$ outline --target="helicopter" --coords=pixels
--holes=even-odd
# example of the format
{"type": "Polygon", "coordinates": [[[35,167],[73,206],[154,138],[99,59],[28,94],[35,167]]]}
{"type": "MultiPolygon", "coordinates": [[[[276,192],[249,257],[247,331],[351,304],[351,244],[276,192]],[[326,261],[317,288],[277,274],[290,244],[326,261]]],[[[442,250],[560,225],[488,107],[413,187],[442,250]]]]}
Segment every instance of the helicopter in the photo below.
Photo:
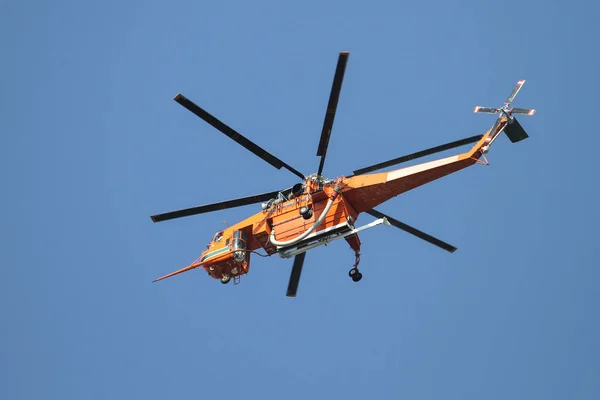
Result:
{"type": "Polygon", "coordinates": [[[173,100],[278,170],[284,168],[298,177],[299,181],[289,188],[153,215],[152,222],[157,222],[260,203],[260,210],[246,219],[216,232],[201,255],[188,266],[154,280],[156,282],[201,267],[213,278],[226,284],[233,280],[236,285],[242,276],[250,272],[250,258],[253,253],[263,256],[277,255],[285,259],[293,258],[286,296],[295,298],[306,255],[309,250],[343,238],[354,252],[355,260],[348,274],[355,283],[362,279],[362,273],[359,269],[361,243],[358,233],[382,224],[398,228],[451,253],[457,251],[456,247],[379,211],[375,207],[401,194],[475,164],[489,165],[485,155],[496,138],[503,132],[513,144],[529,137],[514,115],[534,115],[535,109],[510,108],[511,104],[526,80],[519,80],[502,107],[497,108],[476,106],[473,113],[499,114],[493,126],[486,132],[355,170],[351,175],[328,179],[323,174],[324,166],[345,73],[349,52],[345,51],[339,53],[316,156],[320,158],[317,172],[309,175],[304,174],[256,144],[200,107],[180,93],[173,100]],[[440,152],[474,143],[473,148],[463,153],[386,172],[376,171],[440,152]],[[375,221],[357,227],[356,223],[361,213],[376,217],[375,221]]]}

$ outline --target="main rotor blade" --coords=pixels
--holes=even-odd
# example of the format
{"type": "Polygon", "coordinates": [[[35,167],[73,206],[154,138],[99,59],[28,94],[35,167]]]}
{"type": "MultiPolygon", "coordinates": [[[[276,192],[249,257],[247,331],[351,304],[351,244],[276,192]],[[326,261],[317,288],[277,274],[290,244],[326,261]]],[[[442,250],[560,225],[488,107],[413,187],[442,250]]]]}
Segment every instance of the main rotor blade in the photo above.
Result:
{"type": "Polygon", "coordinates": [[[422,239],[451,253],[455,252],[457,248],[443,241],[425,233],[419,230],[382,213],[374,209],[365,212],[377,218],[386,218],[390,224],[413,235],[422,239]]]}
{"type": "Polygon", "coordinates": [[[152,222],[159,222],[167,220],[200,214],[220,210],[252,204],[268,200],[276,197],[279,191],[273,191],[275,192],[270,192],[226,201],[189,208],[151,216],[152,222]]]}
{"type": "Polygon", "coordinates": [[[177,94],[174,99],[178,103],[194,114],[202,119],[257,156],[278,169],[284,167],[304,180],[305,178],[304,174],[295,169],[251,141],[209,113],[181,94],[177,94]]]}
{"type": "Polygon", "coordinates": [[[296,297],[296,295],[298,288],[301,273],[303,266],[304,260],[307,252],[302,252],[304,253],[297,254],[294,258],[293,266],[291,272],[290,278],[286,295],[288,297],[296,297]]]}
{"type": "Polygon", "coordinates": [[[317,156],[321,156],[321,158],[318,170],[318,176],[322,173],[329,142],[334,121],[346,67],[349,55],[349,52],[341,52],[339,56],[328,103],[317,153],[317,156]]]}
{"type": "Polygon", "coordinates": [[[354,171],[354,175],[359,175],[388,167],[429,155],[447,150],[464,145],[477,142],[484,136],[482,135],[476,135],[471,137],[459,140],[425,150],[424,150],[400,157],[384,162],[360,169],[354,171]]]}

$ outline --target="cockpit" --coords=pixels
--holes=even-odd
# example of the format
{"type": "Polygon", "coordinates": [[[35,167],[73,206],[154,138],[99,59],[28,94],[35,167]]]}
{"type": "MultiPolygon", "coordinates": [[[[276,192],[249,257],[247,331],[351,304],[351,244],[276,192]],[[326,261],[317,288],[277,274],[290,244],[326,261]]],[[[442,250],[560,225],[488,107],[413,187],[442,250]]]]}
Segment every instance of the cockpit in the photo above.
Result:
{"type": "Polygon", "coordinates": [[[216,233],[213,239],[213,243],[216,243],[222,240],[223,235],[223,231],[220,231],[216,233]]]}
{"type": "Polygon", "coordinates": [[[216,243],[220,242],[222,239],[224,231],[218,231],[214,236],[211,242],[208,243],[206,247],[208,249],[213,245],[216,243]]]}

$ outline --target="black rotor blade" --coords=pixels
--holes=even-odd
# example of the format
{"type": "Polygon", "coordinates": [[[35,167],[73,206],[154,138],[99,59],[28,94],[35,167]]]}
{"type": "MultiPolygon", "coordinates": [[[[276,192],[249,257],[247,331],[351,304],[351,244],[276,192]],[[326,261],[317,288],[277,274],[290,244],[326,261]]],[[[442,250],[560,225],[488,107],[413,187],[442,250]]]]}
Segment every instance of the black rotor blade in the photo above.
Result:
{"type": "Polygon", "coordinates": [[[158,222],[189,216],[220,210],[242,206],[256,203],[269,200],[277,196],[280,191],[273,191],[275,192],[270,192],[221,202],[183,209],[166,213],[151,216],[152,222],[158,222]]]}
{"type": "Polygon", "coordinates": [[[276,168],[280,169],[284,167],[304,180],[305,178],[304,174],[295,169],[251,141],[209,113],[181,94],[177,94],[174,99],[178,103],[187,109],[191,112],[205,121],[245,148],[276,168]]]}
{"type": "Polygon", "coordinates": [[[374,209],[365,212],[377,218],[386,218],[390,224],[413,235],[422,239],[451,253],[455,252],[457,248],[443,241],[425,233],[417,229],[397,220],[378,211],[374,209]]]}
{"type": "Polygon", "coordinates": [[[459,140],[435,147],[417,152],[404,156],[363,168],[354,171],[354,175],[359,175],[388,167],[412,160],[429,155],[447,150],[464,145],[477,142],[484,136],[480,134],[471,137],[459,140]]]}
{"type": "Polygon", "coordinates": [[[296,295],[298,288],[301,273],[303,266],[304,260],[306,255],[306,251],[295,256],[286,295],[288,297],[296,297],[296,295]]]}
{"type": "Polygon", "coordinates": [[[321,156],[320,164],[318,170],[318,176],[322,173],[329,142],[337,108],[339,98],[344,77],[346,67],[349,55],[349,52],[341,52],[339,55],[331,90],[319,144],[317,152],[317,156],[321,156]]]}

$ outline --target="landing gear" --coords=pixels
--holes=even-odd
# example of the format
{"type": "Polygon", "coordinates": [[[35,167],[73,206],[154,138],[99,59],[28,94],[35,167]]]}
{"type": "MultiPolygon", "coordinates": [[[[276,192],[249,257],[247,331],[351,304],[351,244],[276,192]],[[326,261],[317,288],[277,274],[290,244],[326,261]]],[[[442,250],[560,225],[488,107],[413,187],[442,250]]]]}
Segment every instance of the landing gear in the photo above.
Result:
{"type": "Polygon", "coordinates": [[[306,220],[310,219],[312,216],[313,215],[312,208],[311,206],[302,206],[299,210],[300,215],[306,220]]]}
{"type": "Polygon", "coordinates": [[[358,282],[362,279],[362,275],[358,268],[360,261],[360,251],[361,243],[356,233],[353,235],[345,238],[348,243],[355,253],[355,262],[352,269],[349,271],[349,275],[354,282],[358,282]]]}
{"type": "Polygon", "coordinates": [[[228,284],[231,279],[232,278],[228,275],[223,275],[221,279],[221,283],[224,284],[228,284]]]}
{"type": "Polygon", "coordinates": [[[358,250],[359,249],[355,249],[355,263],[353,267],[349,272],[349,276],[351,277],[354,282],[358,282],[362,279],[362,275],[358,269],[358,266],[360,262],[360,254],[358,250]]]}
{"type": "Polygon", "coordinates": [[[362,279],[362,275],[356,267],[354,267],[349,271],[349,275],[355,283],[361,280],[362,279]]]}

